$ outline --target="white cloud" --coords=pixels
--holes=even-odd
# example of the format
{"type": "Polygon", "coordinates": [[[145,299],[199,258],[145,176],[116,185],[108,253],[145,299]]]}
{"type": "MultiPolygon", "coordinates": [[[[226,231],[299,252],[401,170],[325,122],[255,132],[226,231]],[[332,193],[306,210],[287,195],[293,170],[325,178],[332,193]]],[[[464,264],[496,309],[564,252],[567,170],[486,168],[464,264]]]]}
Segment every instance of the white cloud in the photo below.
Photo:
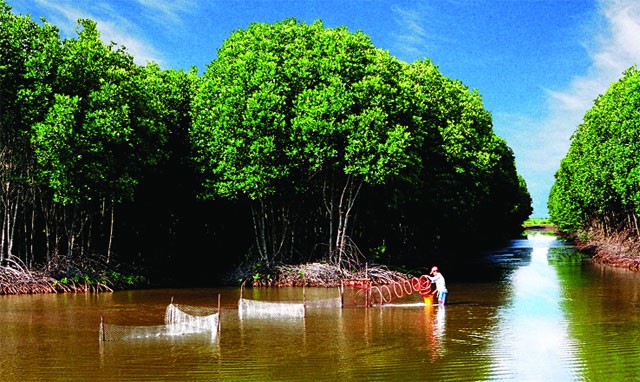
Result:
{"type": "Polygon", "coordinates": [[[102,41],[107,44],[112,42],[125,47],[138,64],[144,65],[149,61],[154,61],[162,65],[163,60],[162,55],[151,43],[147,42],[141,29],[137,24],[131,21],[137,15],[127,14],[122,14],[112,7],[101,3],[62,1],[51,2],[46,0],[36,0],[39,6],[49,10],[51,16],[47,18],[49,22],[57,26],[65,37],[72,38],[76,37],[77,20],[83,18],[90,19],[96,22],[102,41]]]}
{"type": "Polygon", "coordinates": [[[593,100],[600,94],[604,93],[610,85],[621,77],[624,70],[632,66],[640,63],[640,45],[637,40],[640,35],[640,3],[636,0],[601,0],[601,11],[606,23],[606,29],[596,37],[596,43],[587,49],[593,65],[585,75],[574,78],[567,89],[557,92],[549,91],[551,102],[555,113],[564,112],[579,112],[583,115],[585,111],[593,105],[593,100]]]}
{"type": "Polygon", "coordinates": [[[612,72],[616,74],[627,68],[629,62],[637,63],[640,58],[640,44],[638,44],[638,37],[640,34],[640,3],[633,0],[602,0],[603,13],[611,26],[611,30],[609,34],[605,35],[599,51],[594,54],[594,63],[596,67],[606,72],[612,72]]]}
{"type": "Polygon", "coordinates": [[[587,52],[591,60],[591,66],[585,74],[575,76],[565,89],[555,90],[546,89],[547,99],[547,107],[539,121],[514,121],[519,131],[527,131],[521,137],[509,142],[515,153],[518,170],[527,182],[534,201],[534,216],[546,216],[546,200],[550,189],[553,184],[555,171],[559,168],[560,161],[565,156],[570,145],[570,137],[581,122],[586,111],[592,107],[595,99],[607,90],[610,85],[621,77],[624,70],[632,66],[640,63],[640,45],[637,40],[640,35],[640,3],[636,0],[601,0],[599,6],[603,29],[594,35],[588,36],[593,42],[586,46],[587,52]]]}
{"type": "Polygon", "coordinates": [[[129,33],[129,29],[123,29],[124,23],[120,23],[109,20],[101,20],[93,19],[98,23],[97,26],[101,33],[101,38],[103,42],[108,43],[112,41],[116,43],[120,46],[126,47],[127,51],[133,56],[136,63],[143,65],[150,61],[154,61],[163,67],[163,61],[162,54],[151,45],[141,38],[129,33]]]}
{"type": "Polygon", "coordinates": [[[146,8],[150,15],[152,17],[164,23],[183,24],[183,20],[181,14],[187,14],[192,12],[197,9],[198,2],[194,0],[177,0],[169,1],[147,0],[137,0],[139,4],[146,8]]]}
{"type": "Polygon", "coordinates": [[[424,8],[416,9],[418,8],[411,9],[394,6],[392,10],[394,20],[398,26],[397,30],[391,33],[395,41],[394,51],[399,52],[398,57],[406,61],[413,61],[413,58],[420,56],[423,52],[428,51],[428,34],[424,26],[426,22],[425,14],[427,13],[424,8]]]}
{"type": "Polygon", "coordinates": [[[404,9],[396,6],[392,8],[393,12],[397,17],[398,22],[406,29],[408,30],[408,34],[422,41],[426,36],[426,30],[422,27],[423,23],[423,18],[420,11],[404,9]]]}

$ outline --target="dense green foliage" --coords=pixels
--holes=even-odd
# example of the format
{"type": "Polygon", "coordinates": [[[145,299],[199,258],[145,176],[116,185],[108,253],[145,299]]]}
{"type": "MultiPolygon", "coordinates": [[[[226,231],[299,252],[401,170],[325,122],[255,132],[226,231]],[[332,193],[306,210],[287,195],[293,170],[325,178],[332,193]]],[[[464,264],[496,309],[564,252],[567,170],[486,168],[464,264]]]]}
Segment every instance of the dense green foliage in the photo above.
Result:
{"type": "Polygon", "coordinates": [[[0,261],[14,255],[30,265],[45,264],[70,280],[84,277],[75,271],[96,258],[140,264],[161,273],[201,270],[203,277],[211,278],[241,262],[268,264],[316,260],[347,264],[361,251],[370,261],[411,264],[455,244],[461,235],[474,239],[498,239],[516,234],[532,209],[524,180],[517,175],[511,150],[492,130],[491,117],[477,92],[443,76],[429,60],[406,64],[374,46],[365,34],[327,28],[319,21],[309,25],[290,19],[270,25],[257,23],[232,33],[202,76],[193,71],[161,70],[154,62],[140,67],[123,46],[102,43],[95,22],[80,19],[76,38],[61,39],[55,26],[11,13],[10,7],[0,0],[0,179],[5,187],[0,188],[0,261]],[[221,268],[213,271],[197,265],[212,257],[221,268]]]}
{"type": "MultiPolygon", "coordinates": [[[[284,247],[276,243],[291,243],[295,229],[290,214],[295,214],[305,222],[312,224],[316,209],[292,211],[298,198],[308,197],[324,199],[329,221],[325,225],[335,227],[335,231],[327,232],[329,253],[337,249],[339,259],[346,246],[345,240],[351,209],[362,183],[379,184],[398,173],[409,161],[408,145],[411,139],[407,126],[402,124],[394,105],[398,86],[396,82],[401,65],[386,53],[375,48],[364,34],[350,33],[345,29],[325,29],[319,21],[309,26],[288,20],[274,25],[252,24],[247,31],[237,31],[226,41],[204,76],[202,87],[196,97],[193,134],[193,141],[198,153],[196,157],[205,177],[207,195],[233,196],[244,195],[258,203],[253,216],[259,229],[257,236],[261,258],[267,263],[282,250],[293,251],[295,247],[284,247]],[[257,221],[275,204],[281,213],[266,221],[257,221]],[[272,226],[284,225],[279,237],[266,237],[272,226]]],[[[315,244],[321,238],[301,237],[305,241],[309,239],[315,244]]]]}
{"type": "MultiPolygon", "coordinates": [[[[176,149],[176,141],[185,142],[193,80],[186,73],[160,70],[157,65],[137,66],[124,48],[102,43],[94,22],[80,19],[77,39],[61,40],[56,28],[45,22],[39,24],[27,16],[14,16],[9,7],[1,3],[0,18],[0,87],[3,93],[0,98],[1,132],[0,151],[3,165],[0,175],[6,186],[1,189],[2,219],[0,260],[16,254],[29,265],[47,262],[47,268],[65,273],[74,272],[72,264],[85,269],[86,259],[96,256],[110,261],[114,236],[141,238],[139,229],[118,223],[116,207],[126,205],[123,215],[128,223],[132,203],[140,205],[140,184],[151,175],[174,168],[168,163],[176,149]]],[[[116,250],[126,257],[131,243],[123,242],[116,250]]],[[[186,157],[186,148],[180,154],[186,157]]]]}
{"type": "Polygon", "coordinates": [[[508,237],[520,230],[520,224],[531,214],[531,200],[524,181],[517,175],[512,151],[503,140],[493,133],[490,113],[484,109],[481,98],[477,92],[471,92],[459,81],[446,78],[429,61],[418,61],[406,67],[403,91],[409,105],[408,117],[412,122],[411,134],[416,138],[410,149],[414,154],[414,165],[405,171],[405,176],[388,191],[392,202],[390,210],[400,220],[401,246],[416,245],[415,251],[430,253],[434,247],[450,246],[461,237],[466,237],[479,245],[486,240],[494,240],[501,235],[508,237]]]}
{"type": "Polygon", "coordinates": [[[640,72],[633,66],[626,71],[621,79],[611,85],[607,92],[596,99],[592,108],[586,112],[583,121],[572,137],[572,142],[568,152],[555,176],[556,180],[551,191],[548,205],[551,219],[563,232],[586,232],[591,229],[596,229],[605,234],[625,230],[638,235],[638,214],[640,210],[640,122],[640,72]]]}
{"type": "Polygon", "coordinates": [[[196,153],[195,159],[205,179],[204,197],[243,197],[253,201],[258,253],[263,262],[289,261],[298,253],[310,253],[311,247],[323,242],[329,257],[341,262],[348,243],[345,237],[358,233],[357,243],[366,243],[368,248],[384,248],[397,256],[408,250],[413,257],[460,235],[469,235],[478,240],[491,232],[480,227],[510,235],[530,213],[530,199],[523,180],[516,175],[512,151],[493,133],[490,114],[484,109],[479,94],[469,91],[461,82],[447,79],[428,60],[406,65],[373,46],[368,38],[360,32],[350,33],[345,28],[327,29],[319,22],[308,25],[291,19],[271,25],[254,23],[247,29],[234,32],[208,67],[196,97],[192,138],[196,153]],[[368,202],[364,208],[357,208],[357,198],[368,202]],[[360,222],[351,221],[355,215],[368,217],[360,222]]]}
{"type": "Polygon", "coordinates": [[[122,48],[115,50],[113,46],[106,46],[101,42],[94,22],[84,20],[77,40],[66,40],[61,47],[62,56],[58,63],[52,102],[45,115],[44,120],[33,125],[32,141],[41,174],[54,192],[54,200],[64,205],[95,199],[131,200],[143,166],[157,164],[165,154],[163,148],[167,140],[167,127],[164,123],[164,104],[157,89],[162,80],[158,66],[139,67],[133,63],[133,58],[122,48]]]}

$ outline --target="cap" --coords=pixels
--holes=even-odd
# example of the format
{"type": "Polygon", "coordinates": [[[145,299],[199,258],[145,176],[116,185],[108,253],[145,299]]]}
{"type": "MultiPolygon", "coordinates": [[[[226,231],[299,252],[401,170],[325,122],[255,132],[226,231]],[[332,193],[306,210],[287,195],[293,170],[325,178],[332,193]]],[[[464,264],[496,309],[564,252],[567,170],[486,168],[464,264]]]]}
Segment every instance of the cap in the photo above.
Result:
{"type": "Polygon", "coordinates": [[[438,271],[438,267],[437,266],[433,266],[431,269],[430,273],[433,274],[434,272],[438,271]]]}

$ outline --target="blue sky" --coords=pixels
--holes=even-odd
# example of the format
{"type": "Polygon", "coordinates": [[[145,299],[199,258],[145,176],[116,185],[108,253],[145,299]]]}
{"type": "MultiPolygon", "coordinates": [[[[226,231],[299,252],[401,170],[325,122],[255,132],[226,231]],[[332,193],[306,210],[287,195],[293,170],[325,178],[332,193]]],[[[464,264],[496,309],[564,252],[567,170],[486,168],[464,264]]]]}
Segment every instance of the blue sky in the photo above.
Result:
{"type": "Polygon", "coordinates": [[[234,30],[245,29],[252,22],[270,23],[292,17],[310,23],[319,19],[328,27],[346,26],[351,31],[360,30],[369,35],[374,44],[406,62],[427,58],[434,62],[446,76],[459,80],[482,95],[485,106],[493,115],[494,130],[515,151],[517,170],[526,180],[534,205],[533,217],[548,216],[546,204],[555,173],[570,144],[570,137],[595,99],[620,77],[626,68],[640,63],[640,0],[445,0],[188,0],[8,0],[15,14],[31,14],[34,19],[42,17],[60,28],[63,37],[75,37],[77,18],[88,18],[97,22],[103,40],[125,46],[140,64],[155,60],[163,68],[188,69],[196,66],[202,73],[213,59],[222,43],[234,30]]]}

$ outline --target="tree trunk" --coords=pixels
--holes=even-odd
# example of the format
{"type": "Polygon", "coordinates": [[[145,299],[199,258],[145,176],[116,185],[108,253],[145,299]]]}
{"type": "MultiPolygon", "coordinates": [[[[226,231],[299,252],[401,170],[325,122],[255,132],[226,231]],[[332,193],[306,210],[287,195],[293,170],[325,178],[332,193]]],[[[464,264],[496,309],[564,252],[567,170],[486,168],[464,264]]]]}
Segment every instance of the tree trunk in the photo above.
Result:
{"type": "Polygon", "coordinates": [[[6,257],[5,255],[6,251],[5,252],[6,242],[6,223],[8,220],[8,212],[6,208],[7,207],[3,208],[2,221],[2,226],[0,234],[0,261],[4,261],[6,257]]]}
{"type": "MultiPolygon", "coordinates": [[[[343,185],[338,199],[334,202],[333,198],[324,204],[329,206],[330,228],[336,227],[335,231],[330,230],[330,234],[332,238],[330,248],[330,257],[335,264],[341,269],[345,262],[351,262],[351,253],[348,253],[347,245],[348,231],[352,209],[360,192],[363,183],[362,179],[348,175],[343,185]]],[[[333,190],[337,185],[333,182],[329,187],[331,191],[330,196],[335,195],[333,190]]]]}
{"type": "Polygon", "coordinates": [[[107,255],[106,259],[107,265],[110,261],[111,251],[113,235],[114,230],[115,218],[115,208],[114,203],[112,198],[111,203],[111,211],[110,228],[108,242],[107,255]]]}
{"type": "Polygon", "coordinates": [[[323,182],[323,186],[322,190],[325,209],[326,209],[328,216],[329,225],[328,230],[328,252],[329,256],[333,255],[335,250],[333,237],[334,233],[333,225],[334,221],[334,201],[333,194],[334,190],[333,185],[333,178],[328,186],[327,183],[326,176],[323,182]],[[329,191],[329,196],[327,196],[327,188],[329,191]]]}
{"type": "Polygon", "coordinates": [[[285,256],[290,254],[291,250],[286,244],[291,242],[292,238],[291,231],[291,222],[289,217],[290,211],[288,207],[279,205],[274,201],[267,201],[260,199],[257,203],[252,203],[251,207],[254,230],[254,234],[259,255],[259,260],[265,263],[267,267],[271,266],[273,262],[282,260],[285,256]]]}
{"type": "Polygon", "coordinates": [[[13,211],[13,215],[11,221],[10,228],[9,226],[9,231],[8,252],[8,257],[11,257],[13,254],[13,248],[15,231],[17,219],[19,201],[19,197],[16,197],[16,199],[13,206],[12,205],[13,211]]]}
{"type": "Polygon", "coordinates": [[[262,213],[262,203],[260,200],[258,203],[258,210],[256,209],[256,205],[253,203],[251,203],[251,209],[254,231],[254,237],[256,241],[257,250],[258,250],[259,261],[264,262],[268,267],[269,263],[269,258],[267,249],[266,244],[266,239],[264,235],[264,217],[262,213]]]}

